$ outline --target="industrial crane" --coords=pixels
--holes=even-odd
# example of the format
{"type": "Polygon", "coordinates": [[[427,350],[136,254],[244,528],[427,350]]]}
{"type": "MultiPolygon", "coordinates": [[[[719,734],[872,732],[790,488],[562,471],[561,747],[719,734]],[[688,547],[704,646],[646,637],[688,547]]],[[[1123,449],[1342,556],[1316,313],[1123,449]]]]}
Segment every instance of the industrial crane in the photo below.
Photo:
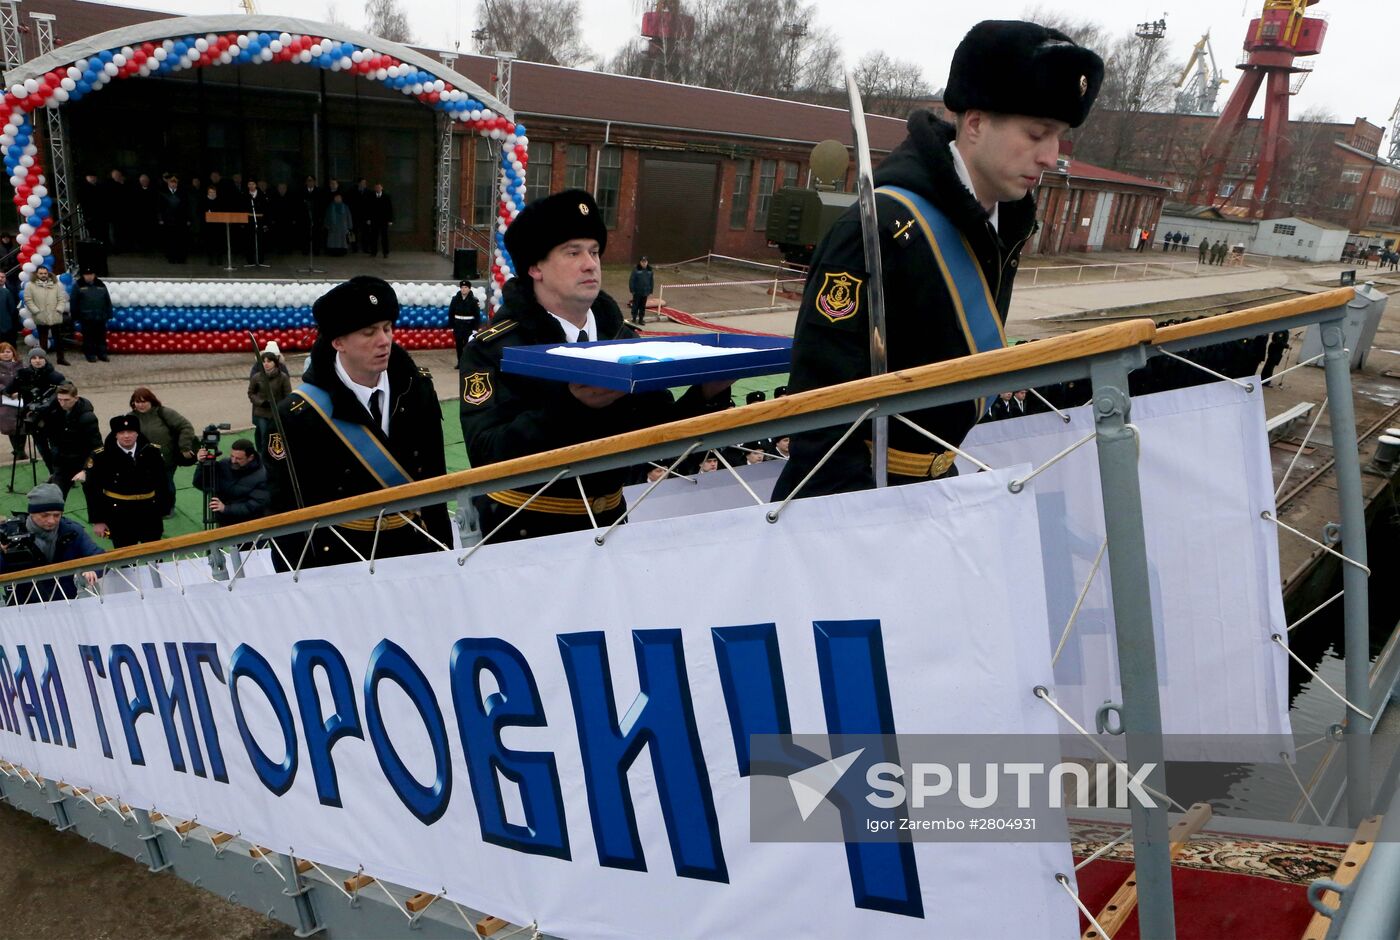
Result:
{"type": "Polygon", "coordinates": [[[1400,165],[1400,99],[1397,103],[1390,117],[1391,123],[1389,149],[1387,157],[1392,164],[1400,165]]]}
{"type": "Polygon", "coordinates": [[[1212,114],[1216,112],[1216,104],[1220,87],[1228,81],[1218,67],[1210,41],[1210,35],[1208,30],[1195,45],[1191,55],[1177,80],[1176,111],[1181,113],[1212,114]]]}
{"type": "Polygon", "coordinates": [[[1326,19],[1307,16],[1307,8],[1318,0],[1265,0],[1261,15],[1251,22],[1244,43],[1246,58],[1238,67],[1244,72],[1201,152],[1201,171],[1193,181],[1188,199],[1195,204],[1215,204],[1232,146],[1237,142],[1255,97],[1265,86],[1264,113],[1254,155],[1253,187],[1245,202],[1251,214],[1266,217],[1274,211],[1280,186],[1270,186],[1275,167],[1288,156],[1289,97],[1294,94],[1311,67],[1295,63],[1296,58],[1319,54],[1327,30],[1326,19]]]}

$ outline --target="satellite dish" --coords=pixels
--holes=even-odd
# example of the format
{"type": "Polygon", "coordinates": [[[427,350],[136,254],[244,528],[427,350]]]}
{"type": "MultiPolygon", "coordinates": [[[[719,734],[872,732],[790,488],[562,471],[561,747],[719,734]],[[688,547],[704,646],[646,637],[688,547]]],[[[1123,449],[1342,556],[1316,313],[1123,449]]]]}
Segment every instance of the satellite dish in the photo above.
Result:
{"type": "Polygon", "coordinates": [[[826,139],[813,146],[810,157],[810,167],[812,174],[820,183],[831,184],[837,181],[844,181],[849,163],[849,156],[845,145],[834,139],[826,139]]]}

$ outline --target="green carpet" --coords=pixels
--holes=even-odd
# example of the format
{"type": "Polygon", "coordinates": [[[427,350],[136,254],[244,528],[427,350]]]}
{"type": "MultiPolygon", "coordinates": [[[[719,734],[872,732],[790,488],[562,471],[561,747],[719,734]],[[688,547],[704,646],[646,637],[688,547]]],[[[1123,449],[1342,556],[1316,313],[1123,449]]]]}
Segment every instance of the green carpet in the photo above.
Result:
{"type": "MultiPolygon", "coordinates": [[[[192,484],[195,467],[180,467],[176,473],[176,503],[175,516],[165,522],[164,533],[167,538],[203,529],[203,495],[192,484]]],[[[48,477],[42,463],[22,464],[16,468],[14,494],[5,489],[9,482],[7,467],[0,488],[0,511],[7,516],[11,513],[24,511],[26,507],[25,495],[32,486],[33,473],[41,483],[48,477]]],[[[469,468],[458,412],[454,399],[443,402],[443,429],[447,471],[452,472],[469,468]]],[[[770,398],[774,388],[787,382],[787,374],[743,379],[735,384],[732,395],[736,403],[742,403],[749,392],[762,389],[770,398]]],[[[65,515],[88,525],[86,502],[79,484],[70,491],[65,515]]],[[[242,431],[225,437],[222,449],[226,452],[234,439],[245,435],[242,431]]]]}

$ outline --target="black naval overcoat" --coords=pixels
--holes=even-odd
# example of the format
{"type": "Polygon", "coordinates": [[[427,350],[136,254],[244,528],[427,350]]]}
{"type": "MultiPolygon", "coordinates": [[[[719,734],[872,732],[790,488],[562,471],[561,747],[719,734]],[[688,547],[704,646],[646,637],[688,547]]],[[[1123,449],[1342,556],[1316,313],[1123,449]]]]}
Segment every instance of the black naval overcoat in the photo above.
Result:
{"type": "MultiPolygon", "coordinates": [[[[858,206],[853,206],[840,217],[816,248],[796,325],[789,391],[795,393],[870,376],[868,278],[858,206]]],[[[966,239],[984,274],[1001,320],[1005,322],[1021,250],[1035,229],[1035,202],[1032,196],[998,205],[998,227],[958,177],[949,147],[956,129],[921,109],[908,118],[908,135],[874,172],[875,186],[891,185],[915,191],[939,208],[966,239]]],[[[887,330],[889,372],[968,355],[971,351],[956,318],[952,297],[920,228],[900,201],[884,195],[877,197],[887,330]]],[[[868,428],[855,432],[800,493],[805,497],[874,487],[868,428]]],[[[889,421],[890,483],[908,483],[938,475],[947,461],[934,465],[931,458],[943,449],[898,421],[889,421]]],[[[792,436],[790,458],[775,488],[774,499],[782,499],[800,482],[845,430],[844,426],[792,436]]],[[[906,417],[952,444],[958,444],[983,413],[981,402],[971,401],[910,413],[906,417]]]]}
{"type": "MultiPolygon", "coordinates": [[[[336,352],[327,341],[317,340],[303,381],[328,391],[334,417],[367,427],[413,480],[421,480],[446,473],[440,406],[428,370],[417,367],[408,353],[396,344],[392,348],[388,365],[390,414],[390,433],[387,439],[373,423],[368,411],[338,377],[335,366],[336,352]]],[[[384,486],[353,451],[345,440],[296,392],[277,404],[283,431],[270,434],[266,461],[274,513],[300,508],[291,480],[294,469],[303,507],[381,490],[384,486]]],[[[433,542],[394,514],[384,515],[374,556],[389,557],[438,550],[433,542]]],[[[314,567],[358,561],[354,553],[327,527],[319,527],[301,566],[314,567]]],[[[419,509],[413,521],[445,545],[452,546],[450,523],[445,503],[419,509]]],[[[335,526],[340,535],[368,559],[374,539],[375,514],[335,526]]],[[[292,565],[297,565],[305,546],[304,534],[281,537],[277,543],[292,565]]],[[[280,570],[286,564],[275,550],[274,562],[280,570]]]]}

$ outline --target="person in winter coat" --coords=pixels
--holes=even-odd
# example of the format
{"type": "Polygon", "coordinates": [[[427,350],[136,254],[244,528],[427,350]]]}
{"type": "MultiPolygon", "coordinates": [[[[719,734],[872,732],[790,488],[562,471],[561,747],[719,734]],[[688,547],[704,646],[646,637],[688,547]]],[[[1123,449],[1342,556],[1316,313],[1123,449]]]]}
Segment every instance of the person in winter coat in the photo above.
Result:
{"type": "MultiPolygon", "coordinates": [[[[63,518],[66,498],[57,486],[46,483],[34,487],[27,495],[29,516],[26,520],[26,532],[32,538],[33,550],[20,550],[16,546],[0,542],[0,573],[8,574],[28,569],[99,555],[102,551],[79,523],[63,518]]],[[[90,570],[11,586],[16,604],[45,603],[63,598],[71,599],[77,597],[75,580],[81,580],[89,587],[94,587],[100,575],[97,571],[90,570]]]]}
{"type": "MultiPolygon", "coordinates": [[[[12,444],[15,458],[22,459],[26,456],[23,452],[24,448],[24,435],[19,432],[19,409],[17,405],[0,403],[0,433],[8,436],[12,444]]],[[[17,357],[15,347],[8,342],[0,342],[0,388],[8,387],[23,366],[17,357]]],[[[19,401],[16,397],[6,395],[10,400],[19,401]]]]}
{"type": "Polygon", "coordinates": [[[88,362],[109,361],[106,334],[107,321],[112,317],[112,302],[106,285],[97,277],[93,267],[83,265],[79,280],[75,283],[72,298],[73,319],[80,323],[83,339],[83,351],[88,362]]]}
{"type": "Polygon", "coordinates": [[[271,498],[266,470],[253,442],[246,439],[238,439],[231,445],[229,457],[219,460],[202,448],[197,454],[199,468],[194,475],[194,486],[209,496],[209,508],[219,526],[231,525],[261,517],[267,514],[271,498]]]}
{"type": "Polygon", "coordinates": [[[355,230],[350,208],[345,202],[342,193],[336,192],[326,210],[324,224],[326,235],[326,250],[328,255],[336,257],[344,256],[347,252],[355,230]]]}
{"type": "Polygon", "coordinates": [[[174,409],[164,406],[149,388],[138,386],[131,395],[130,405],[139,422],[139,429],[145,440],[159,449],[166,469],[168,497],[165,503],[168,512],[173,513],[175,494],[174,474],[177,466],[194,463],[198,439],[192,424],[174,409]]]}
{"type": "Polygon", "coordinates": [[[58,387],[54,404],[43,412],[43,431],[48,445],[50,477],[49,482],[58,485],[66,496],[76,475],[83,469],[88,458],[102,443],[100,427],[91,402],[79,396],[77,387],[72,383],[66,382],[58,387]]]}
{"type": "MultiPolygon", "coordinates": [[[[17,399],[20,403],[18,419],[22,422],[26,411],[40,401],[54,389],[66,381],[63,374],[55,370],[48,360],[47,354],[40,348],[36,347],[29,350],[27,367],[20,368],[3,390],[3,394],[17,399]]],[[[34,438],[37,449],[47,465],[50,460],[46,440],[42,428],[35,426],[30,432],[34,438]]],[[[17,425],[15,435],[11,439],[17,453],[23,458],[25,428],[17,425]]]]}
{"type": "MultiPolygon", "coordinates": [[[[971,28],[954,53],[944,103],[957,120],[952,125],[921,109],[908,117],[908,135],[875,170],[876,204],[881,247],[889,371],[949,360],[1005,345],[1003,330],[1022,248],[1035,230],[1036,186],[1041,173],[1055,168],[1060,137],[1087,118],[1105,72],[1101,58],[1058,31],[1028,21],[984,21],[971,28]],[[971,281],[967,295],[984,299],[979,307],[963,308],[935,253],[964,252],[971,281]],[[935,220],[918,221],[931,214],[942,216],[956,237],[935,240],[935,220]]],[[[840,216],[815,250],[794,334],[790,388],[795,393],[871,376],[869,289],[859,208],[854,205],[840,216]]],[[[808,497],[875,487],[868,428],[836,446],[847,429],[843,426],[792,435],[791,454],[773,491],[775,501],[787,497],[811,474],[800,494],[808,497]]],[[[914,429],[891,421],[888,442],[888,482],[893,486],[955,473],[952,451],[933,445],[914,429]]],[[[905,415],[912,422],[942,440],[958,445],[983,413],[974,401],[944,405],[905,415]]]]}
{"type": "Polygon", "coordinates": [[[48,349],[52,337],[58,365],[66,365],[61,340],[62,327],[69,313],[69,299],[67,291],[47,267],[39,267],[23,292],[24,315],[33,319],[36,325],[39,348],[48,349]]]}
{"type": "Polygon", "coordinates": [[[461,280],[459,284],[459,293],[453,296],[449,306],[448,319],[453,332],[458,365],[460,365],[462,352],[472,336],[481,326],[481,309],[469,280],[461,280]]]}
{"type": "Polygon", "coordinates": [[[654,283],[654,273],[650,267],[649,260],[646,256],[642,256],[629,276],[629,292],[632,298],[631,303],[631,323],[638,325],[644,324],[647,299],[653,291],[654,283]]]}
{"type": "Polygon", "coordinates": [[[247,394],[252,406],[252,420],[255,430],[257,453],[265,456],[269,439],[275,425],[273,411],[282,400],[291,394],[292,388],[289,374],[274,352],[264,351],[260,357],[261,368],[249,380],[247,394]]]}

